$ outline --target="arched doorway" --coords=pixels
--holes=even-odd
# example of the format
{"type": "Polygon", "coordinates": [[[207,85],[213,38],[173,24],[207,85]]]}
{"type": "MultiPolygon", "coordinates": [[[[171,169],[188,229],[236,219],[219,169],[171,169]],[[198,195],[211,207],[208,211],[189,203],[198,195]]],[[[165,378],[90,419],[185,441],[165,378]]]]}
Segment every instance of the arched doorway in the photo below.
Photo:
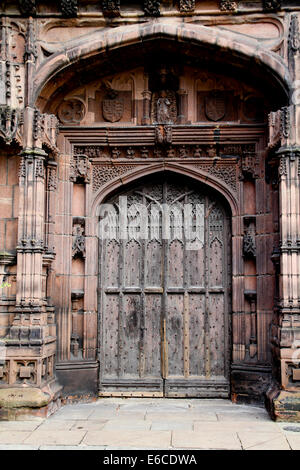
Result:
{"type": "Polygon", "coordinates": [[[230,292],[231,250],[230,215],[226,206],[217,193],[200,183],[184,177],[165,172],[157,176],[151,176],[109,197],[102,211],[100,245],[99,305],[100,321],[100,395],[188,397],[225,397],[229,396],[230,328],[230,292]]]}

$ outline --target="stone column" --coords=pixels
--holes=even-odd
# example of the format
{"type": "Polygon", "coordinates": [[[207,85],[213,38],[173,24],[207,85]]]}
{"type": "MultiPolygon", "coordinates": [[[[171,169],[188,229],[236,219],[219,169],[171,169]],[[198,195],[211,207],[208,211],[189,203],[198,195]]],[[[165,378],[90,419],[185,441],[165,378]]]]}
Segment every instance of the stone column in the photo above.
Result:
{"type": "Polygon", "coordinates": [[[43,266],[46,253],[45,238],[46,206],[45,202],[46,188],[46,175],[45,162],[48,156],[42,147],[44,141],[43,128],[47,116],[41,114],[35,109],[29,107],[25,108],[24,148],[21,155],[19,177],[19,206],[18,229],[17,262],[17,288],[15,314],[6,341],[6,358],[9,363],[9,380],[6,388],[0,389],[0,416],[12,418],[23,414],[36,412],[44,416],[50,414],[60,404],[59,397],[61,388],[57,385],[54,368],[56,351],[56,331],[53,311],[49,310],[47,304],[45,285],[43,281],[43,266]]]}
{"type": "Polygon", "coordinates": [[[277,340],[274,347],[275,358],[279,367],[278,382],[267,395],[270,401],[270,410],[274,419],[300,421],[300,50],[299,19],[296,14],[292,14],[290,20],[288,51],[290,72],[293,78],[293,84],[290,97],[290,105],[280,111],[281,122],[280,137],[281,146],[277,152],[277,156],[280,160],[279,167],[280,226],[280,287],[279,318],[277,330],[277,340]]]}

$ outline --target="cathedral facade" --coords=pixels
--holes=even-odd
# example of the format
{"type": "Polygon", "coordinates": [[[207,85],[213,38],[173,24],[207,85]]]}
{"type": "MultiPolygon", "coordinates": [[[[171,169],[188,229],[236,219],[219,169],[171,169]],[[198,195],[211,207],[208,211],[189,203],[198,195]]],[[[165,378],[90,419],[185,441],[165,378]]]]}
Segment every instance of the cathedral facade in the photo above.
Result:
{"type": "Polygon", "coordinates": [[[0,62],[0,419],[15,419],[26,414],[51,415],[64,400],[91,397],[161,397],[230,398],[233,402],[264,403],[273,419],[300,421],[300,6],[292,0],[170,0],[137,2],[96,0],[17,0],[0,2],[1,23],[0,62]]]}

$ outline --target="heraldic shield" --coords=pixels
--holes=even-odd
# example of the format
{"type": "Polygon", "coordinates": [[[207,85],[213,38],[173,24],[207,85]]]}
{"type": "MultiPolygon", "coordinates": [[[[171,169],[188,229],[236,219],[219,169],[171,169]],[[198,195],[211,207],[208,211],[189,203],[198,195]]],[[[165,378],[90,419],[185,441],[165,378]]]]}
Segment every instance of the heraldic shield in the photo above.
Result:
{"type": "Polygon", "coordinates": [[[207,117],[207,118],[213,121],[217,121],[223,118],[225,114],[226,109],[225,108],[225,98],[223,94],[217,91],[212,91],[205,99],[205,113],[207,117]]]}
{"type": "Polygon", "coordinates": [[[122,99],[116,98],[118,99],[104,99],[102,103],[102,108],[103,116],[106,121],[113,122],[117,122],[122,118],[124,111],[124,103],[122,99]]]}

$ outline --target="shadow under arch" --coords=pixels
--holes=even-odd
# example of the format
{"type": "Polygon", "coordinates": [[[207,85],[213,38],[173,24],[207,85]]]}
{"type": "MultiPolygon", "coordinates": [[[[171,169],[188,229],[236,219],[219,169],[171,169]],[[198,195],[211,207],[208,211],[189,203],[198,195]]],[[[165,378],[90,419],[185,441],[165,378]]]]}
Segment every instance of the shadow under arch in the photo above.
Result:
{"type": "Polygon", "coordinates": [[[179,56],[193,60],[198,60],[200,65],[215,63],[219,67],[228,67],[239,73],[243,73],[246,80],[249,74],[258,82],[260,87],[273,94],[281,104],[285,101],[291,88],[291,81],[288,70],[282,59],[275,53],[264,48],[256,41],[245,40],[242,36],[215,28],[200,25],[174,24],[167,23],[161,20],[140,25],[121,26],[111,30],[97,31],[84,38],[74,40],[73,45],[68,48],[59,50],[37,68],[33,82],[32,94],[30,104],[35,105],[43,112],[48,112],[47,107],[50,97],[58,92],[63,94],[70,87],[72,82],[83,84],[92,70],[97,72],[100,76],[108,75],[119,71],[118,68],[124,69],[124,64],[132,68],[146,61],[150,50],[154,47],[156,51],[165,50],[167,55],[171,50],[169,44],[175,44],[174,57],[179,56]]]}

